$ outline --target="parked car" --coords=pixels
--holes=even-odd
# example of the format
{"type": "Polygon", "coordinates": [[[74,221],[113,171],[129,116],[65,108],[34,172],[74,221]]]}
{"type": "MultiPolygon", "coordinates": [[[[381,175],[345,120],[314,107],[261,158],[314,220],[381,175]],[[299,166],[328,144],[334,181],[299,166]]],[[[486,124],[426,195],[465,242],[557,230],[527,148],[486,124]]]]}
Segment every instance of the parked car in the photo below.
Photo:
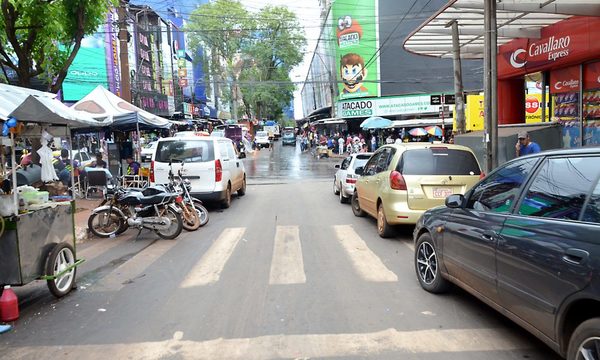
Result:
{"type": "Polygon", "coordinates": [[[340,203],[346,203],[352,196],[354,192],[356,182],[359,177],[355,172],[356,168],[364,166],[373,154],[374,153],[360,153],[358,154],[352,154],[344,159],[341,164],[335,165],[337,170],[334,176],[333,189],[334,194],[339,195],[340,203]]]}
{"type": "Polygon", "coordinates": [[[152,160],[152,156],[156,148],[156,146],[158,142],[154,141],[147,144],[142,148],[141,152],[141,156],[142,162],[148,162],[152,160]]]}
{"type": "MultiPolygon", "coordinates": [[[[87,167],[90,167],[96,158],[85,151],[79,150],[72,150],[73,158],[78,165],[78,170],[83,170],[87,167]]],[[[58,160],[60,157],[61,150],[57,150],[52,153],[53,157],[58,160]]]]}
{"type": "Polygon", "coordinates": [[[352,210],[356,216],[371,215],[377,219],[377,231],[382,238],[392,235],[392,225],[401,224],[415,224],[424,211],[436,206],[443,205],[446,197],[454,193],[464,193],[480,179],[481,171],[477,159],[470,149],[463,146],[450,144],[414,143],[384,145],[376,151],[364,167],[355,168],[355,173],[359,175],[352,198],[352,210]]]}
{"type": "Polygon", "coordinates": [[[296,146],[296,137],[294,133],[292,132],[284,132],[282,138],[282,146],[283,146],[287,145],[296,146]]]}
{"type": "Polygon", "coordinates": [[[164,138],[159,140],[151,164],[151,183],[156,184],[168,183],[169,164],[171,163],[174,171],[178,168],[178,163],[185,162],[183,169],[183,178],[191,180],[191,192],[192,196],[207,201],[219,201],[225,209],[230,206],[232,193],[237,191],[239,196],[243,196],[246,191],[246,175],[243,162],[237,156],[232,141],[226,138],[216,137],[206,137],[192,136],[188,137],[182,137],[164,138]]]}
{"type": "Polygon", "coordinates": [[[257,131],[255,137],[254,141],[257,148],[261,148],[270,147],[270,139],[267,132],[265,131],[257,131]]]}
{"type": "Polygon", "coordinates": [[[446,200],[446,206],[426,211],[419,220],[414,231],[415,249],[415,268],[419,282],[424,289],[433,293],[444,292],[450,282],[460,286],[535,335],[567,359],[599,359],[600,352],[600,148],[545,152],[515,159],[496,169],[464,195],[451,195],[446,200]]]}

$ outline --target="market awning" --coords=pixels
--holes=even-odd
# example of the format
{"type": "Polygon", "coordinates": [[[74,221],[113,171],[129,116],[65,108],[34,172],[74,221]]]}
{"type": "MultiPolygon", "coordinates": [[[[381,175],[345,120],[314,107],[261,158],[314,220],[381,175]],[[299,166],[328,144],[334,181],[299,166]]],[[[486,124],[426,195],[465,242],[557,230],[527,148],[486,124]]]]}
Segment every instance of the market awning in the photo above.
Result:
{"type": "Polygon", "coordinates": [[[0,97],[3,101],[0,101],[0,120],[6,120],[13,111],[20,105],[31,95],[39,97],[46,97],[52,99],[56,98],[56,94],[10,85],[4,84],[0,84],[0,97]]]}
{"type": "Polygon", "coordinates": [[[15,117],[18,121],[39,123],[43,124],[66,125],[76,128],[93,127],[102,127],[105,122],[94,119],[87,114],[74,111],[59,101],[50,97],[29,95],[22,103],[11,112],[10,116],[15,117]]]}
{"type": "Polygon", "coordinates": [[[320,119],[309,124],[314,125],[329,125],[342,124],[346,124],[346,120],[345,120],[342,118],[329,118],[325,119],[320,119]]]}
{"type": "MultiPolygon", "coordinates": [[[[484,48],[484,0],[452,0],[408,36],[404,43],[405,50],[416,54],[435,57],[452,58],[452,30],[450,24],[455,20],[458,24],[461,53],[461,57],[474,59],[483,58],[484,48]]],[[[497,4],[498,47],[517,38],[540,38],[541,29],[575,15],[588,16],[600,16],[600,3],[596,0],[520,0],[500,0],[497,4]]]]}
{"type": "Polygon", "coordinates": [[[399,120],[393,121],[391,127],[396,128],[403,128],[422,127],[434,125],[445,126],[452,126],[453,122],[453,118],[445,118],[442,122],[442,118],[431,118],[427,119],[419,119],[399,120]]]}
{"type": "Polygon", "coordinates": [[[78,112],[89,114],[93,118],[105,120],[111,122],[110,126],[124,131],[129,130],[134,130],[138,125],[142,129],[168,128],[172,126],[168,120],[150,113],[127,102],[100,85],[82,99],[71,107],[78,112]]]}

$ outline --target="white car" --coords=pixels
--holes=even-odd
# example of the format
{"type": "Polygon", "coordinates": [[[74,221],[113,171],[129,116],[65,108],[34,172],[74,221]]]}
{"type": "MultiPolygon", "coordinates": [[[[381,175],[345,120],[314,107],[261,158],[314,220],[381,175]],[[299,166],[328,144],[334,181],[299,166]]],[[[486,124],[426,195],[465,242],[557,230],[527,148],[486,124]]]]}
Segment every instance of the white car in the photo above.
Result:
{"type": "Polygon", "coordinates": [[[154,141],[144,145],[144,146],[141,151],[141,156],[142,162],[147,162],[151,161],[152,157],[153,154],[156,148],[158,141],[154,141]]]}
{"type": "Polygon", "coordinates": [[[191,136],[189,137],[180,137],[164,138],[159,140],[155,152],[152,157],[150,183],[155,184],[169,183],[168,175],[170,162],[174,173],[181,168],[184,178],[190,180],[192,188],[191,193],[194,197],[207,201],[219,201],[225,209],[231,205],[232,193],[236,192],[240,197],[246,193],[246,175],[244,165],[237,155],[232,141],[226,138],[203,136],[191,136]]]}
{"type": "Polygon", "coordinates": [[[270,146],[270,140],[267,132],[265,131],[257,131],[256,133],[254,142],[255,142],[257,148],[271,147],[270,146]]]}
{"type": "Polygon", "coordinates": [[[346,203],[352,196],[354,192],[356,182],[359,177],[355,172],[355,169],[365,165],[372,155],[374,153],[360,153],[356,154],[353,154],[344,159],[341,164],[334,166],[338,169],[334,177],[333,190],[334,194],[339,195],[340,203],[346,203]]]}

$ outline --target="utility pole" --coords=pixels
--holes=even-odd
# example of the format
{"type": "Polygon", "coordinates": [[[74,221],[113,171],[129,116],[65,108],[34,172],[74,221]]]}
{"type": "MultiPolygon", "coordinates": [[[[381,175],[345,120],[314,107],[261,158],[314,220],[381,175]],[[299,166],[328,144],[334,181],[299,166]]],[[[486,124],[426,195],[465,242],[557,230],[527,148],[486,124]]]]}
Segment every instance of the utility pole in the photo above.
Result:
{"type": "Polygon", "coordinates": [[[456,132],[462,135],[465,131],[465,101],[463,95],[464,91],[462,77],[462,70],[460,54],[460,47],[458,25],[458,21],[453,20],[451,24],[452,29],[453,49],[454,80],[455,98],[455,107],[456,125],[457,127],[456,132]]]}
{"type": "Polygon", "coordinates": [[[127,17],[127,4],[125,1],[121,1],[118,8],[119,35],[120,51],[121,84],[121,98],[128,102],[132,102],[131,89],[131,85],[129,69],[128,54],[128,46],[127,17]]]}
{"type": "Polygon", "coordinates": [[[484,5],[484,106],[485,128],[485,136],[484,141],[486,145],[486,169],[488,173],[497,166],[498,141],[497,104],[497,62],[496,58],[497,48],[497,36],[496,9],[495,0],[485,0],[484,5]]]}

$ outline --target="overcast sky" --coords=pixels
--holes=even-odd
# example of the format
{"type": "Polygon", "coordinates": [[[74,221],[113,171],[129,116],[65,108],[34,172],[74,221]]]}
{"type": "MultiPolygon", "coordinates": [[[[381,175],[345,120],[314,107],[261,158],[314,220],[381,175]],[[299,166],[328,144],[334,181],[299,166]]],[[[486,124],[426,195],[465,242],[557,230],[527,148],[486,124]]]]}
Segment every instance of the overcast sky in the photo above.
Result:
{"type": "MultiPolygon", "coordinates": [[[[283,6],[296,13],[299,21],[305,30],[307,41],[307,45],[306,52],[303,63],[293,70],[290,76],[293,82],[305,81],[308,67],[320,33],[320,24],[321,26],[319,4],[319,0],[241,0],[241,2],[249,11],[257,11],[266,5],[283,6]]],[[[300,91],[303,85],[298,83],[294,98],[295,119],[299,119],[303,117],[302,110],[302,102],[300,96],[300,91]]]]}

